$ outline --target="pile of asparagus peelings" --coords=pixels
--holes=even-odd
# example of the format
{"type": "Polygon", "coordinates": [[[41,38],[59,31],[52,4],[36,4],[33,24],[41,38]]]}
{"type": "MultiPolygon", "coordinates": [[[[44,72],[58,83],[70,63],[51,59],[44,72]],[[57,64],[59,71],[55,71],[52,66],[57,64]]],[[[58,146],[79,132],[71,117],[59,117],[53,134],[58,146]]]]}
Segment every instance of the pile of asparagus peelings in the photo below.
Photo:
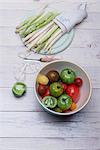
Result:
{"type": "Polygon", "coordinates": [[[26,47],[27,45],[28,50],[32,50],[36,53],[40,53],[41,50],[45,51],[44,52],[49,54],[51,49],[54,44],[63,34],[62,29],[61,31],[60,27],[52,20],[58,15],[60,14],[57,12],[42,12],[35,16],[32,16],[25,20],[16,27],[16,33],[19,33],[20,37],[21,37],[23,42],[26,47]]]}

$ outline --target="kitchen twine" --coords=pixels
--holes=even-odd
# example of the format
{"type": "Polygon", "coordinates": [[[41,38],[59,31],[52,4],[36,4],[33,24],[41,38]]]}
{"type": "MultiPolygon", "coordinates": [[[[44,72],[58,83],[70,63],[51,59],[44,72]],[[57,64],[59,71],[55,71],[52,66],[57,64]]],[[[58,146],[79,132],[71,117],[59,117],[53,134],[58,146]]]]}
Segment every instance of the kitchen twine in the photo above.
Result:
{"type": "Polygon", "coordinates": [[[33,52],[31,51],[29,52],[22,52],[18,54],[18,57],[23,60],[23,63],[15,67],[14,73],[15,77],[16,80],[19,81],[24,81],[26,77],[27,74],[34,74],[40,69],[42,65],[41,62],[49,62],[60,59],[61,58],[55,58],[55,56],[50,56],[50,57],[46,55],[47,56],[45,56],[41,58],[45,60],[43,61],[41,61],[40,58],[29,58],[29,56],[31,56],[33,52]]]}
{"type": "Polygon", "coordinates": [[[14,74],[16,80],[19,81],[24,81],[26,79],[26,75],[29,74],[34,74],[38,71],[40,67],[40,63],[36,62],[31,62],[33,61],[29,62],[26,62],[26,61],[17,67],[15,67],[14,74]]]}
{"type": "Polygon", "coordinates": [[[26,58],[31,55],[32,52],[21,52],[23,53],[19,53],[18,56],[18,57],[23,59],[23,62],[17,66],[14,67],[14,76],[17,81],[24,81],[26,79],[26,75],[29,74],[33,74],[37,72],[41,66],[40,62],[38,61],[25,60],[24,58],[26,58]]]}

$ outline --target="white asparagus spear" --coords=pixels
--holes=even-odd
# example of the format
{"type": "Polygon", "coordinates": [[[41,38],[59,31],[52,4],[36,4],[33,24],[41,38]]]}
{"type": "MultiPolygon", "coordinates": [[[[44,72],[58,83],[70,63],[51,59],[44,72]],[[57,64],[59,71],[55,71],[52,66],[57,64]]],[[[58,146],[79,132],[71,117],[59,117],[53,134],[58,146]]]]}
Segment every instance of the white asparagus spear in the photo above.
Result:
{"type": "MultiPolygon", "coordinates": [[[[43,39],[47,40],[48,35],[51,35],[51,33],[54,34],[51,32],[55,32],[56,28],[57,30],[57,26],[54,22],[54,26],[53,24],[52,26],[48,32],[41,38],[40,38],[36,44],[38,45],[39,44],[43,44],[41,43],[45,40],[43,39]]],[[[50,38],[50,37],[49,36],[49,38],[50,38]]]]}
{"type": "MultiPolygon", "coordinates": [[[[36,45],[34,44],[38,44],[37,43],[47,32],[47,30],[44,31],[44,32],[39,35],[41,36],[39,36],[34,40],[30,43],[26,45],[28,48],[28,50],[32,50],[30,49],[32,48],[36,45]]],[[[49,30],[49,29],[48,28],[48,30],[49,30]]]]}
{"type": "Polygon", "coordinates": [[[22,39],[23,43],[24,43],[34,36],[34,35],[40,31],[40,29],[35,31],[34,31],[28,35],[24,38],[22,39]]]}
{"type": "Polygon", "coordinates": [[[63,35],[62,31],[56,38],[52,40],[52,41],[48,46],[46,49],[46,53],[48,53],[51,49],[51,48],[55,43],[56,42],[60,39],[59,38],[63,35]]]}
{"type": "Polygon", "coordinates": [[[29,44],[31,42],[40,35],[46,30],[47,31],[53,26],[54,22],[53,21],[51,22],[40,30],[33,36],[27,41],[26,40],[25,45],[29,44]]]}
{"type": "MultiPolygon", "coordinates": [[[[24,42],[28,41],[28,40],[34,36],[34,35],[40,31],[41,31],[42,28],[36,31],[34,31],[28,35],[24,38],[21,40],[24,42]]],[[[52,22],[47,25],[48,27],[51,23],[52,25],[52,22]]],[[[43,28],[45,28],[44,26],[43,28]]]]}
{"type": "Polygon", "coordinates": [[[53,40],[61,33],[62,33],[61,29],[57,29],[59,30],[51,36],[51,37],[47,42],[44,48],[44,50],[48,47],[53,40]]]}

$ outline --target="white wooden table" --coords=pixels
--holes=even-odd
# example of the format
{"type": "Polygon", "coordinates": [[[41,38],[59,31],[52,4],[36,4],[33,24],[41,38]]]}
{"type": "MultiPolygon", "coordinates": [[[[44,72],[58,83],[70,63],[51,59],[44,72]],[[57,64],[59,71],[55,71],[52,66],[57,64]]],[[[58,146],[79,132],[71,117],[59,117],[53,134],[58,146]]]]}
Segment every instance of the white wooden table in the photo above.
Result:
{"type": "MultiPolygon", "coordinates": [[[[11,88],[15,81],[13,73],[14,66],[19,63],[20,65],[21,61],[17,56],[18,53],[25,50],[25,48],[17,35],[14,34],[15,27],[22,19],[24,15],[32,10],[34,6],[38,5],[38,7],[42,3],[47,2],[47,0],[40,0],[42,2],[34,2],[34,4],[32,0],[0,0],[0,150],[68,150],[72,149],[93,150],[100,150],[100,0],[87,0],[88,4],[88,18],[81,24],[76,28],[75,36],[73,42],[67,50],[57,55],[63,59],[69,60],[81,65],[88,73],[92,79],[93,87],[93,93],[90,101],[88,105],[80,112],[73,116],[60,118],[52,116],[43,111],[40,107],[34,95],[33,89],[34,75],[27,75],[26,82],[28,88],[26,96],[20,99],[17,99],[12,95],[11,88]]],[[[74,4],[78,4],[79,0],[65,0],[64,6],[66,9],[68,5],[74,4]]],[[[56,0],[48,0],[48,2],[53,3],[58,1],[56,0]]],[[[58,0],[59,3],[62,0],[58,0]]]]}

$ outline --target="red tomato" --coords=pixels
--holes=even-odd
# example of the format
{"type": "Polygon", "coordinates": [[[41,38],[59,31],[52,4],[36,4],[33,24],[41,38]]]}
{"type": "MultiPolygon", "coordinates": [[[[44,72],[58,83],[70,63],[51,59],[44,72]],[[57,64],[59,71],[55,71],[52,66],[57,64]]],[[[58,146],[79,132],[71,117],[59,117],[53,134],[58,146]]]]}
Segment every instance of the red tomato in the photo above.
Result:
{"type": "Polygon", "coordinates": [[[64,93],[65,92],[67,88],[67,85],[65,83],[61,83],[61,84],[63,88],[64,93]]]}
{"type": "Polygon", "coordinates": [[[79,78],[76,78],[74,82],[76,83],[74,84],[78,86],[78,87],[82,86],[83,82],[83,80],[82,79],[78,77],[79,78]]]}
{"type": "Polygon", "coordinates": [[[77,103],[78,102],[79,94],[79,87],[74,84],[70,84],[70,86],[69,84],[66,90],[66,94],[70,96],[72,98],[73,102],[77,103]]]}
{"type": "Polygon", "coordinates": [[[38,89],[39,90],[37,90],[40,96],[42,96],[46,93],[47,89],[47,86],[39,84],[38,89]]]}
{"type": "Polygon", "coordinates": [[[43,97],[48,96],[50,95],[50,91],[48,87],[46,91],[46,92],[43,96],[43,97]]]}

